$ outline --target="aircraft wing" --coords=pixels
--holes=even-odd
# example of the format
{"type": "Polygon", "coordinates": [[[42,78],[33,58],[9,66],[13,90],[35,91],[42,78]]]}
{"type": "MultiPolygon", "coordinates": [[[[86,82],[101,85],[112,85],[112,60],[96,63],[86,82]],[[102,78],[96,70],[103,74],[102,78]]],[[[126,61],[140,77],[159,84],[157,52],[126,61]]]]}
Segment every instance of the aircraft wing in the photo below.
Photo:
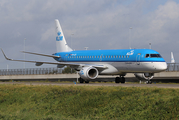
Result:
{"type": "MultiPolygon", "coordinates": [[[[1,50],[3,54],[6,59],[12,61],[27,62],[36,63],[36,66],[39,66],[43,64],[49,64],[60,65],[69,66],[80,67],[81,66],[82,67],[87,66],[91,66],[101,69],[106,69],[107,67],[103,65],[88,64],[73,63],[68,63],[70,62],[66,63],[68,62],[49,62],[39,61],[35,61],[21,60],[11,59],[7,57],[2,49],[1,50]]],[[[37,56],[38,54],[37,52],[37,54],[35,53],[37,56]]]]}

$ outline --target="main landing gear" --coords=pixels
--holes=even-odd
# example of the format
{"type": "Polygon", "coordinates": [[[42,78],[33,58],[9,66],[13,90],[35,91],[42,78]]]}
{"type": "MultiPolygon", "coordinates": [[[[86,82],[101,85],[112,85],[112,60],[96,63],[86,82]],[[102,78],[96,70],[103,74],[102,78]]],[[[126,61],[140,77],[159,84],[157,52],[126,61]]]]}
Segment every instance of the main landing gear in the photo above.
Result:
{"type": "Polygon", "coordinates": [[[146,81],[146,84],[152,84],[152,82],[153,81],[150,80],[146,81]]]}
{"type": "Polygon", "coordinates": [[[86,81],[80,77],[79,80],[80,83],[85,83],[83,82],[88,83],[90,82],[88,81],[86,81]]]}
{"type": "Polygon", "coordinates": [[[123,77],[119,76],[121,77],[116,77],[115,79],[115,83],[121,83],[119,82],[124,83],[125,83],[125,78],[122,76],[123,77]]]}

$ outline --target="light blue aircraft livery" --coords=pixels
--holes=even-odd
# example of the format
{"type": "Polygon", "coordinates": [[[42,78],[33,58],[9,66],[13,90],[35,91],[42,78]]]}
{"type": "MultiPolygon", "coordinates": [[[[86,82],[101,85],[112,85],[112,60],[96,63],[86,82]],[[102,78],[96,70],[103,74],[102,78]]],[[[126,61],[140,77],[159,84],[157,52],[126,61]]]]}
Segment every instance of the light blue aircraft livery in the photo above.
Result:
{"type": "Polygon", "coordinates": [[[69,66],[77,71],[78,71],[80,78],[80,83],[89,83],[89,81],[94,80],[99,76],[97,75],[119,75],[115,79],[116,84],[117,83],[125,83],[125,78],[124,76],[128,73],[134,73],[134,74],[138,79],[148,81],[146,82],[152,84],[151,79],[153,78],[154,74],[159,72],[164,71],[167,69],[167,65],[165,61],[158,52],[150,49],[126,49],[104,50],[78,50],[74,51],[69,47],[67,43],[61,27],[59,22],[56,18],[55,22],[56,24],[56,32],[57,34],[56,39],[57,51],[55,54],[51,55],[42,54],[38,53],[28,52],[23,51],[23,53],[33,54],[38,55],[55,58],[54,59],[59,62],[49,62],[37,61],[19,60],[9,59],[2,50],[2,51],[4,55],[7,60],[25,62],[31,62],[36,63],[36,66],[39,66],[43,64],[53,64],[57,65],[58,68],[61,68],[65,66],[69,66]]]}

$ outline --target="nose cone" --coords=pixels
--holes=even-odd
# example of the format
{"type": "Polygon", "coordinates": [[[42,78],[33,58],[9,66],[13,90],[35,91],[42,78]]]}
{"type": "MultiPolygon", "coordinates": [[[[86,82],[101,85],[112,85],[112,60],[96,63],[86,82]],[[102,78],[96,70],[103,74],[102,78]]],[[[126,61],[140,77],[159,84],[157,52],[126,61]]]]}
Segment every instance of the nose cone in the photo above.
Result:
{"type": "Polygon", "coordinates": [[[160,62],[155,65],[157,66],[155,66],[157,71],[165,71],[167,68],[167,63],[165,62],[160,62]]]}

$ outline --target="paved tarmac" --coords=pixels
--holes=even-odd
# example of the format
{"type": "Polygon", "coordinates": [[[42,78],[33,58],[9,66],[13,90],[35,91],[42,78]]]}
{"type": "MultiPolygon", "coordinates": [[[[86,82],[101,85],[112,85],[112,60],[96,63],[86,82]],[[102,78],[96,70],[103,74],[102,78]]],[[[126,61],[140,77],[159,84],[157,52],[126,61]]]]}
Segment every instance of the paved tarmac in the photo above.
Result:
{"type": "Polygon", "coordinates": [[[76,83],[63,83],[47,82],[0,82],[0,84],[17,84],[32,85],[52,85],[63,86],[68,85],[73,86],[71,85],[78,86],[115,86],[130,87],[149,87],[164,88],[177,88],[177,89],[179,88],[179,84],[172,84],[174,83],[170,84],[147,84],[141,83],[143,84],[131,83],[120,84],[112,83],[81,83],[83,84],[79,83],[75,84],[76,83]]]}

